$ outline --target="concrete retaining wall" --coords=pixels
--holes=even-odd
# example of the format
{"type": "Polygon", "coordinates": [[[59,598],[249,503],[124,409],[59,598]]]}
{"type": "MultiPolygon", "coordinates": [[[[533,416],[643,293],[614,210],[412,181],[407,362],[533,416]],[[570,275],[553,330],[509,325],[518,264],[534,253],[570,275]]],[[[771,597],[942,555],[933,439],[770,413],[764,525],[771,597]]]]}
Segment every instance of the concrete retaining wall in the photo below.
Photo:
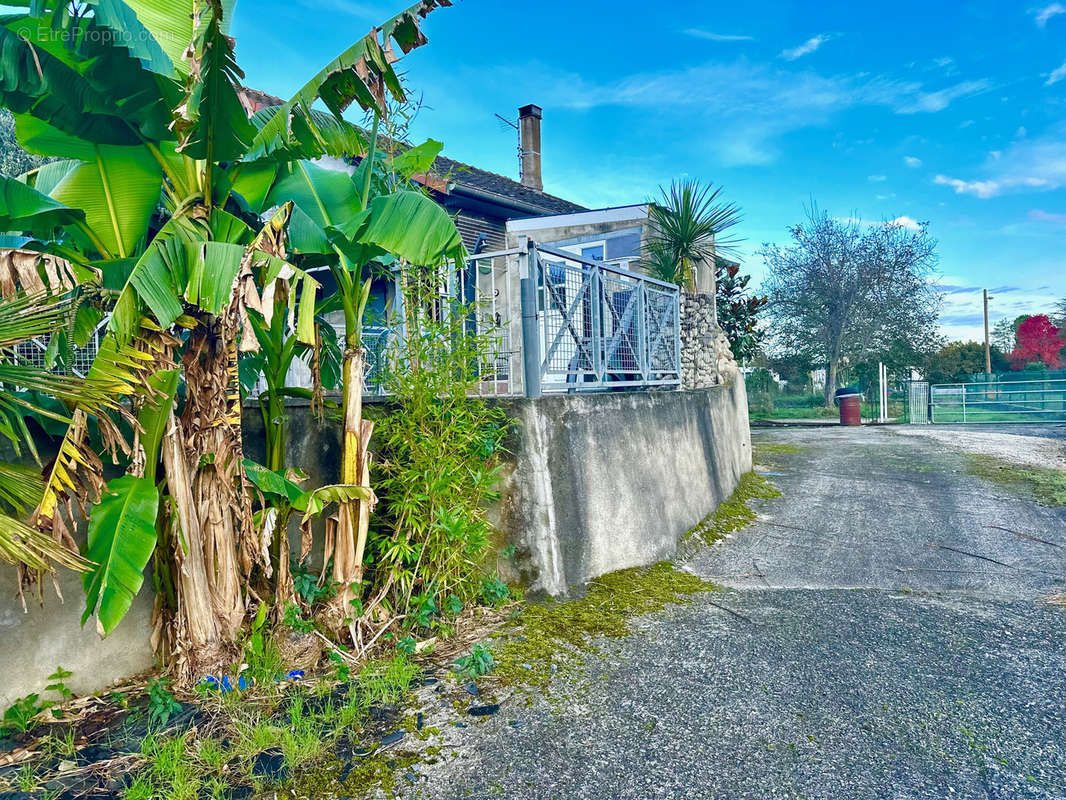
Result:
{"type": "MultiPolygon", "coordinates": [[[[502,401],[517,423],[510,448],[515,457],[501,488],[501,502],[492,514],[504,538],[516,547],[515,575],[535,593],[557,595],[596,576],[621,568],[652,563],[673,554],[679,537],[731,493],[742,473],[752,468],[746,397],[742,379],[733,385],[693,391],[588,394],[502,401]]],[[[14,569],[0,564],[0,712],[19,697],[42,690],[57,665],[75,673],[66,683],[78,693],[94,692],[151,667],[150,618],[153,599],[150,575],[128,616],[108,639],[101,641],[91,626],[79,626],[85,598],[77,575],[65,571],[58,575],[66,603],[60,603],[46,577],[43,609],[31,601],[26,614],[13,596],[14,569]]],[[[315,423],[305,406],[290,409],[290,460],[309,473],[309,485],[336,482],[339,463],[339,427],[315,423]]],[[[262,460],[262,421],[257,408],[245,412],[246,453],[262,460]]]]}
{"type": "Polygon", "coordinates": [[[79,622],[86,603],[80,577],[66,569],[56,573],[65,602],[59,601],[49,576],[44,578],[43,607],[38,604],[36,596],[27,596],[26,614],[15,597],[15,569],[6,565],[0,565],[0,714],[17,699],[31,693],[47,694],[50,699],[59,699],[43,691],[48,676],[59,666],[74,673],[65,682],[77,695],[102,690],[116,681],[150,669],[154,665],[150,640],[150,623],[153,600],[150,574],[126,618],[106,641],[100,639],[91,620],[83,629],[79,622]]]}
{"type": "Polygon", "coordinates": [[[519,426],[514,446],[515,468],[503,487],[500,526],[517,549],[516,562],[522,578],[532,592],[558,596],[592,578],[622,568],[650,564],[673,555],[680,537],[732,493],[741,475],[752,468],[746,392],[741,377],[732,384],[691,391],[570,395],[511,401],[519,426]]]}

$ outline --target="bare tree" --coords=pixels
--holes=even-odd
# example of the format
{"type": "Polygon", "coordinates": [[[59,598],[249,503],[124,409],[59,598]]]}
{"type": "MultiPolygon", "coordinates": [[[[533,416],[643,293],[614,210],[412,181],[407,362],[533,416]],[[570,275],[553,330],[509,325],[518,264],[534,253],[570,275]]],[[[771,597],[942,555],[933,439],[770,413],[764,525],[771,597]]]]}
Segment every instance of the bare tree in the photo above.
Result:
{"type": "Polygon", "coordinates": [[[788,229],[793,241],[786,247],[768,244],[760,251],[769,271],[765,286],[770,299],[770,348],[780,352],[800,354],[826,366],[825,404],[830,405],[837,386],[840,365],[846,361],[856,362],[903,345],[919,353],[931,348],[937,341],[936,325],[941,298],[929,279],[936,264],[936,240],[929,235],[926,223],[915,229],[889,222],[872,225],[830,218],[827,213],[810,208],[805,221],[788,229]]]}

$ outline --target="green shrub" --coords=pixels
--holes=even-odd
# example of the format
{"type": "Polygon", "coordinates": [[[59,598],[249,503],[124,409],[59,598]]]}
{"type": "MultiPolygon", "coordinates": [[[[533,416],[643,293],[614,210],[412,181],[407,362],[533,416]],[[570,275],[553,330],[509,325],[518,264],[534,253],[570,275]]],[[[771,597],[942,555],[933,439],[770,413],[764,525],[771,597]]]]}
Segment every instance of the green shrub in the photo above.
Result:
{"type": "MultiPolygon", "coordinates": [[[[486,507],[495,497],[507,419],[503,409],[476,396],[484,366],[492,363],[495,344],[491,337],[471,334],[467,326],[476,309],[457,305],[442,316],[438,297],[409,277],[404,306],[408,309],[403,344],[382,378],[392,401],[373,434],[378,474],[372,482],[380,501],[372,523],[368,545],[368,579],[371,595],[387,590],[391,607],[406,615],[405,626],[415,629],[446,625],[441,618],[441,606],[451,613],[483,595],[482,577],[490,549],[492,529],[486,517],[486,507]]],[[[494,602],[501,596],[498,586],[489,587],[494,602]]]]}

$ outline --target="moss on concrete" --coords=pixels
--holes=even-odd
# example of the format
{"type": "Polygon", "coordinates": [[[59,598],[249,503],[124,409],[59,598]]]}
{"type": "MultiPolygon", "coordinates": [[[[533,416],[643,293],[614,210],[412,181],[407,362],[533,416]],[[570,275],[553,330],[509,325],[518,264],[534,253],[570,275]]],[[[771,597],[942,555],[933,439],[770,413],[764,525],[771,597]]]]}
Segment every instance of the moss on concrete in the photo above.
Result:
{"type": "Polygon", "coordinates": [[[969,454],[967,458],[967,473],[997,484],[1024,496],[1031,497],[1041,504],[1050,507],[1066,506],[1066,472],[1045,467],[1025,466],[987,455],[969,454]]]}
{"type": "Polygon", "coordinates": [[[693,595],[718,589],[716,585],[680,570],[668,562],[661,562],[649,567],[623,570],[599,577],[589,584],[587,594],[580,599],[552,604],[532,604],[526,607],[516,621],[516,628],[503,634],[503,640],[493,647],[496,660],[496,676],[506,684],[546,685],[553,675],[569,670],[584,652],[592,648],[597,637],[623,637],[630,632],[629,621],[632,617],[661,610],[668,604],[684,602],[693,595]]]}
{"type": "Polygon", "coordinates": [[[770,460],[775,456],[793,455],[797,455],[804,452],[804,448],[798,445],[782,443],[778,443],[758,442],[753,444],[753,453],[756,461],[761,459],[770,460]]]}
{"type": "Polygon", "coordinates": [[[756,513],[748,504],[753,500],[779,498],[780,492],[765,478],[752,472],[744,475],[732,495],[720,504],[717,509],[706,517],[683,536],[682,541],[688,540],[694,537],[708,544],[712,544],[724,538],[728,534],[744,528],[756,519],[756,513]]]}

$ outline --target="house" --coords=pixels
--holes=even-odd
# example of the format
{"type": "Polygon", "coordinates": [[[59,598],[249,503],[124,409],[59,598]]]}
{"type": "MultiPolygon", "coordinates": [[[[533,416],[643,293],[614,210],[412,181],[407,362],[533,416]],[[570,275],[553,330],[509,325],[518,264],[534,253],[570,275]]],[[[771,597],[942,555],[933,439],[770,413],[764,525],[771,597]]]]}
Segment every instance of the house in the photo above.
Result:
{"type": "MultiPolygon", "coordinates": [[[[476,306],[470,324],[496,340],[496,354],[486,371],[485,391],[493,395],[526,392],[523,341],[518,251],[534,240],[541,278],[537,292],[538,348],[548,391],[576,391],[611,384],[616,388],[675,384],[679,383],[677,338],[677,288],[641,278],[641,255],[646,239],[649,206],[645,203],[594,210],[544,191],[541,148],[542,108],[532,104],[518,108],[519,151],[518,180],[440,155],[430,173],[414,178],[454,219],[471,260],[441,274],[441,295],[476,306]]],[[[394,334],[399,295],[396,275],[383,274],[374,278],[364,326],[368,391],[375,392],[375,378],[394,334]]],[[[240,98],[248,113],[281,103],[280,99],[247,89],[240,98]]],[[[309,385],[310,373],[305,363],[295,362],[289,380],[296,385],[309,385]]],[[[317,162],[323,167],[352,172],[351,159],[324,158],[317,162]]],[[[325,296],[334,291],[332,275],[324,267],[316,271],[325,296]]],[[[327,313],[327,319],[341,335],[344,327],[341,311],[327,313]]]]}

